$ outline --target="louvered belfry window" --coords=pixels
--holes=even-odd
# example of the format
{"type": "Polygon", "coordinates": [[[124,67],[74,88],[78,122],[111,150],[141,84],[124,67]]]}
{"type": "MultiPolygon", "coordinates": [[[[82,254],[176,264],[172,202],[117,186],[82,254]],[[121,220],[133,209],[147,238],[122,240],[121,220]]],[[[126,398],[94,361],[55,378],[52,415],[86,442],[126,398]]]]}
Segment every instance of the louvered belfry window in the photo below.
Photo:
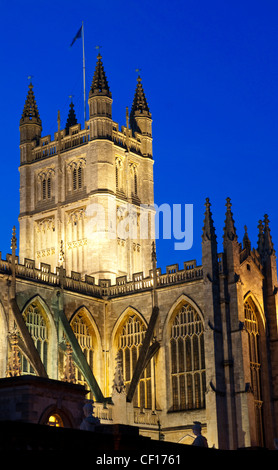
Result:
{"type": "MultiPolygon", "coordinates": [[[[122,364],[124,381],[126,386],[127,392],[131,381],[135,367],[142,345],[146,330],[145,326],[141,320],[137,315],[130,315],[126,320],[120,331],[118,338],[118,346],[122,364]]],[[[149,362],[142,375],[135,392],[133,402],[134,407],[150,409],[152,405],[151,378],[151,362],[149,362]]]]}
{"type": "Polygon", "coordinates": [[[204,338],[203,323],[199,315],[196,311],[189,303],[185,303],[180,308],[174,318],[171,329],[170,346],[171,374],[172,404],[171,410],[185,410],[205,408],[205,367],[204,338]]]}

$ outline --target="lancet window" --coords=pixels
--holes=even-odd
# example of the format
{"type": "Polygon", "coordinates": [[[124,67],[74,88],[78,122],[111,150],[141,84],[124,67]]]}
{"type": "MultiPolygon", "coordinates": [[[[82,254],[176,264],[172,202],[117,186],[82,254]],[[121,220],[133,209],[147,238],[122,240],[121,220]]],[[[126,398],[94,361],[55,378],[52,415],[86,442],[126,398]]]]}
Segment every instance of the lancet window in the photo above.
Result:
{"type": "Polygon", "coordinates": [[[189,303],[185,303],[180,308],[174,318],[171,329],[170,346],[171,377],[172,405],[172,410],[186,410],[203,408],[205,405],[205,365],[204,342],[204,333],[202,320],[197,312],[189,303]]]}
{"type": "Polygon", "coordinates": [[[262,405],[263,406],[261,391],[261,368],[259,344],[259,330],[257,314],[257,310],[254,303],[250,297],[244,304],[245,322],[245,329],[248,333],[249,355],[251,382],[251,388],[253,393],[255,409],[256,425],[258,445],[263,445],[262,405]]]}
{"type": "MultiPolygon", "coordinates": [[[[135,314],[133,315],[129,315],[121,329],[118,338],[118,348],[122,364],[124,381],[127,391],[130,385],[142,344],[144,339],[146,328],[142,320],[135,314]]],[[[134,395],[133,402],[134,407],[144,408],[145,409],[151,409],[152,405],[152,382],[151,369],[152,363],[149,362],[142,375],[134,395]]]]}
{"type": "Polygon", "coordinates": [[[53,196],[53,185],[54,175],[55,173],[53,168],[48,168],[48,169],[41,171],[38,175],[38,186],[39,184],[38,193],[38,200],[45,201],[50,200],[53,196]]]}
{"type": "Polygon", "coordinates": [[[84,180],[84,170],[86,163],[86,162],[85,158],[79,158],[79,159],[71,161],[67,166],[68,176],[68,180],[67,187],[69,192],[73,191],[74,192],[83,188],[85,183],[84,180]]]}

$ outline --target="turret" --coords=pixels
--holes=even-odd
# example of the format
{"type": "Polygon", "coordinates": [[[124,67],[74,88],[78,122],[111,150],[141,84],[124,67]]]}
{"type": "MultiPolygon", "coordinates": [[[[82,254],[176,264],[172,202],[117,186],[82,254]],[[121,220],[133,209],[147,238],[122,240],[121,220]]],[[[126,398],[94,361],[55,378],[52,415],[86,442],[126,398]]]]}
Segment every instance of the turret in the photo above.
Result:
{"type": "Polygon", "coordinates": [[[112,139],[112,95],[109,88],[104,69],[100,53],[97,58],[97,62],[88,99],[89,108],[90,128],[90,134],[91,140],[100,138],[105,139],[112,139]]]}
{"type": "Polygon", "coordinates": [[[28,92],[23,111],[22,116],[20,120],[20,147],[21,153],[20,160],[21,164],[31,161],[31,157],[32,149],[37,145],[38,145],[42,130],[42,125],[33,91],[33,86],[30,82],[28,92]]]}
{"type": "Polygon", "coordinates": [[[136,135],[136,133],[141,134],[142,150],[142,154],[145,156],[152,156],[152,116],[150,112],[143,88],[142,83],[140,76],[138,76],[137,81],[137,85],[133,102],[130,114],[130,125],[133,135],[136,135]]]}

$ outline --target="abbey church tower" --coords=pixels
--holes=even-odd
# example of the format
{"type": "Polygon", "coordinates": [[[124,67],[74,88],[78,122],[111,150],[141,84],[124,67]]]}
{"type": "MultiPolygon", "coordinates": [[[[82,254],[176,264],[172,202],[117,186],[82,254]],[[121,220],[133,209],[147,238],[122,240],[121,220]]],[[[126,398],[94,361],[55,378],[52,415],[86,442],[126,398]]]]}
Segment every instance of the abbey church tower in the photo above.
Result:
{"type": "Polygon", "coordinates": [[[96,279],[109,279],[114,282],[121,276],[131,279],[133,274],[141,272],[148,276],[151,265],[151,247],[153,239],[154,219],[152,137],[152,120],[140,77],[138,77],[134,98],[130,113],[126,112],[126,125],[119,130],[119,125],[112,120],[112,97],[101,58],[99,54],[88,99],[89,117],[83,130],[77,121],[72,102],[65,128],[61,127],[60,117],[58,112],[58,126],[53,141],[50,136],[42,136],[42,124],[31,83],[20,123],[20,146],[21,150],[20,165],[20,260],[29,259],[35,260],[36,265],[50,265],[53,272],[62,263],[68,273],[73,272],[96,279]]]}

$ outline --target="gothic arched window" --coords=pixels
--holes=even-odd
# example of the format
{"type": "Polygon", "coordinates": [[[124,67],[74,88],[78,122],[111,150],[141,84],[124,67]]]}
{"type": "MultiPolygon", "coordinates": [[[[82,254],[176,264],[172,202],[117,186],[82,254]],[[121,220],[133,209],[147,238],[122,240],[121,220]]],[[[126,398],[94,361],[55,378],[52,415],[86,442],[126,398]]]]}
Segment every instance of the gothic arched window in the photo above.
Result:
{"type": "MultiPolygon", "coordinates": [[[[146,327],[140,318],[136,314],[128,316],[118,335],[118,348],[122,364],[124,381],[127,391],[131,382],[135,367],[145,335],[146,327]]],[[[152,407],[152,394],[151,390],[152,386],[151,369],[151,362],[149,362],[142,375],[139,382],[134,395],[133,402],[134,407],[149,409],[152,407]]]]}
{"type": "MultiPolygon", "coordinates": [[[[39,353],[42,363],[47,371],[48,359],[48,350],[49,346],[48,331],[45,312],[44,312],[42,307],[36,302],[32,302],[26,309],[23,313],[23,317],[29,332],[34,342],[34,344],[39,353]]],[[[36,374],[32,366],[26,357],[21,353],[21,366],[23,374],[36,374]]]]}
{"type": "Polygon", "coordinates": [[[261,369],[259,345],[259,331],[257,314],[257,310],[254,303],[250,297],[244,304],[245,322],[245,329],[248,333],[249,355],[251,382],[251,388],[253,393],[254,399],[256,423],[258,445],[263,445],[262,415],[262,405],[263,405],[261,393],[261,369]]]}
{"type": "Polygon", "coordinates": [[[174,318],[171,329],[170,344],[171,378],[172,400],[172,410],[178,410],[198,409],[205,407],[205,365],[204,342],[203,323],[198,313],[189,303],[185,303],[178,311],[174,318]]]}
{"type": "MultiPolygon", "coordinates": [[[[85,357],[92,371],[93,371],[94,349],[94,337],[91,325],[89,321],[83,313],[82,311],[74,316],[71,322],[71,326],[80,346],[85,357]]],[[[88,388],[86,381],[80,370],[76,366],[75,370],[76,378],[76,382],[88,388]]]]}

